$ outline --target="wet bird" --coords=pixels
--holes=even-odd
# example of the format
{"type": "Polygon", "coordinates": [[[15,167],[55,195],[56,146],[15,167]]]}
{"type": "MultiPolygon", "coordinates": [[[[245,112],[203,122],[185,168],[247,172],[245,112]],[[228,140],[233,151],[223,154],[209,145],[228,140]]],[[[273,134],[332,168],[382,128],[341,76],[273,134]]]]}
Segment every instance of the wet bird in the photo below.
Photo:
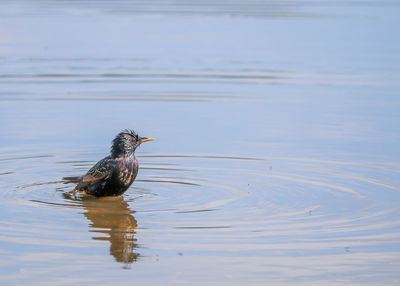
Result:
{"type": "Polygon", "coordinates": [[[111,154],[98,162],[84,175],[79,177],[64,177],[63,179],[67,182],[73,182],[78,183],[72,193],[79,191],[98,197],[105,196],[118,196],[123,194],[133,182],[137,175],[139,166],[135,154],[135,150],[141,143],[154,140],[154,138],[141,137],[132,130],[124,130],[116,136],[112,143],[111,150],[111,154]]]}

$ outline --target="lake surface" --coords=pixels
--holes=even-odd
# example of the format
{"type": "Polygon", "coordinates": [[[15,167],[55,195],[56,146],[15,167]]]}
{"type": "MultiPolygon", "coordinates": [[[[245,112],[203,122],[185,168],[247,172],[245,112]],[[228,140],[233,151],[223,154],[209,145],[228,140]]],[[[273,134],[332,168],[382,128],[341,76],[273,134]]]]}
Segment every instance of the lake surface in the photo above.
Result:
{"type": "Polygon", "coordinates": [[[0,279],[2,285],[263,285],[394,285],[400,283],[400,35],[400,3],[396,1],[85,1],[6,1],[0,3],[0,279]],[[123,197],[95,199],[69,195],[75,185],[62,183],[61,177],[84,174],[94,163],[108,154],[111,140],[124,128],[133,129],[143,136],[155,137],[156,141],[143,144],[136,153],[141,167],[137,179],[123,197]]]}

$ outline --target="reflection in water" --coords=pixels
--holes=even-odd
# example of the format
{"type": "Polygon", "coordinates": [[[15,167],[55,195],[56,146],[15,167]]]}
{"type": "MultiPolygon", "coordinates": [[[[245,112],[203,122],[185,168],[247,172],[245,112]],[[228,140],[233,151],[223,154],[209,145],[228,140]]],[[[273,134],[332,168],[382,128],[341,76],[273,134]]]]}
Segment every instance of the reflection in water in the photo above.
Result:
{"type": "Polygon", "coordinates": [[[91,221],[90,227],[91,231],[100,234],[106,234],[105,236],[93,237],[94,240],[106,240],[110,241],[110,254],[115,258],[117,262],[127,263],[131,263],[137,260],[139,254],[133,251],[137,247],[135,235],[136,234],[135,230],[137,226],[137,222],[132,213],[135,213],[129,209],[128,203],[124,200],[122,196],[118,197],[92,198],[94,197],[75,197],[68,193],[64,193],[63,195],[65,199],[81,203],[85,211],[84,215],[91,221]]]}
{"type": "Polygon", "coordinates": [[[360,0],[356,1],[264,0],[179,1],[143,0],[20,1],[0,0],[0,121],[0,189],[0,285],[86,284],[135,284],[154,285],[172,284],[203,285],[227,284],[251,285],[400,284],[400,158],[399,65],[400,37],[394,36],[400,23],[399,1],[360,0]],[[108,150],[109,138],[119,128],[137,128],[155,135],[160,140],[152,148],[139,150],[142,163],[137,183],[121,198],[105,199],[77,198],[65,193],[74,185],[64,185],[59,178],[85,172],[108,150]],[[131,272],[119,269],[133,265],[131,272]],[[140,221],[140,231],[134,216],[140,221]]]}

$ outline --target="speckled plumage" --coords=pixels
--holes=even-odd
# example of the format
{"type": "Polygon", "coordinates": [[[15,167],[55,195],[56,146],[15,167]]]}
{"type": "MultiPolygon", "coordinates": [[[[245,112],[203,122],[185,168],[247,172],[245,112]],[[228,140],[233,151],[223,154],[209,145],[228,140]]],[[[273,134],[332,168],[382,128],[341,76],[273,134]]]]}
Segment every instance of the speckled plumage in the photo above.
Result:
{"type": "MultiPolygon", "coordinates": [[[[139,137],[134,131],[128,130],[124,130],[123,132],[119,133],[113,141],[111,149],[111,154],[98,162],[84,175],[80,177],[75,177],[75,181],[78,183],[74,190],[75,191],[82,191],[88,194],[99,197],[102,196],[118,196],[123,194],[133,182],[137,175],[139,167],[138,162],[134,154],[137,147],[143,142],[153,140],[153,138],[139,137]]],[[[65,180],[73,181],[74,177],[65,177],[65,180]]]]}

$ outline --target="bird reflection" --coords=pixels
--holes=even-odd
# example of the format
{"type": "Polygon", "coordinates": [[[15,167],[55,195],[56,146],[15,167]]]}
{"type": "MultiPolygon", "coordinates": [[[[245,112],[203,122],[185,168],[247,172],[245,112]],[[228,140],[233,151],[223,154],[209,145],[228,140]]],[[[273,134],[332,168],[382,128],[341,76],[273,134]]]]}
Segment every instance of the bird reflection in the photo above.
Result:
{"type": "Polygon", "coordinates": [[[133,215],[134,212],[129,209],[128,203],[124,200],[122,196],[118,197],[106,197],[102,198],[86,197],[77,197],[73,196],[69,193],[64,193],[64,198],[70,200],[80,203],[85,210],[84,214],[91,223],[90,225],[91,231],[100,234],[106,234],[98,236],[92,238],[95,240],[105,240],[110,241],[110,254],[119,262],[128,264],[134,262],[138,259],[139,254],[134,252],[135,248],[137,248],[136,237],[135,239],[137,222],[133,215]]]}

